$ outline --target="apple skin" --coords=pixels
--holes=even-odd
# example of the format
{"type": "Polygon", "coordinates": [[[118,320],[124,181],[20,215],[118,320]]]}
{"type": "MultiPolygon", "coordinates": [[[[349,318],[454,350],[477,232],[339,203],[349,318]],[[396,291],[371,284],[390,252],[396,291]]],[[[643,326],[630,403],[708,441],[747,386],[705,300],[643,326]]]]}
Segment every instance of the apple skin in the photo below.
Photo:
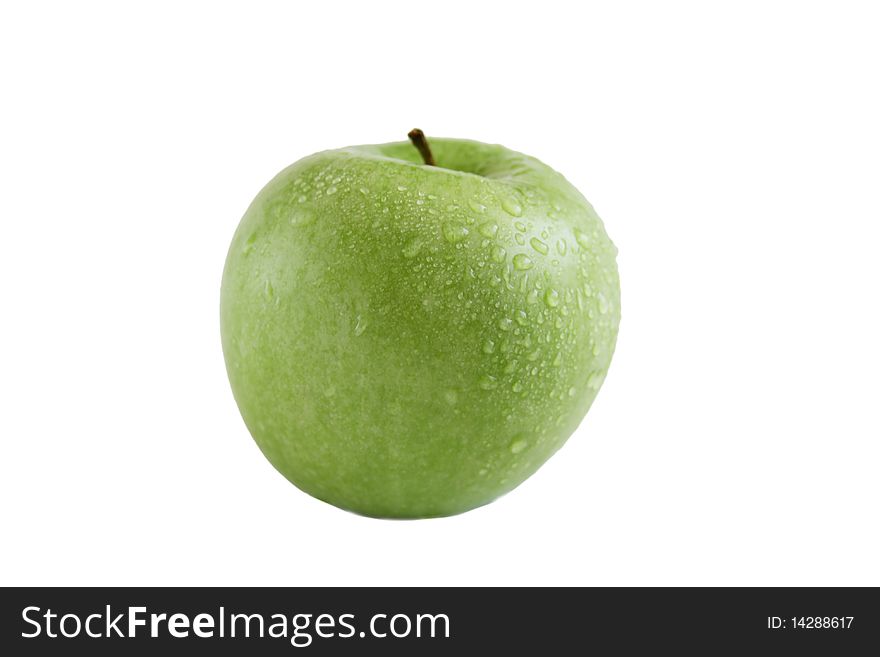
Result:
{"type": "Polygon", "coordinates": [[[373,517],[408,518],[448,516],[486,504],[520,484],[558,450],[581,422],[604,380],[615,346],[621,310],[616,251],[593,207],[561,175],[535,159],[499,146],[464,140],[431,139],[437,166],[423,165],[415,148],[407,142],[345,148],[311,155],[283,170],[256,196],[237,229],[227,257],[221,289],[221,340],[233,393],[249,431],[269,461],[299,489],[339,507],[373,517]]]}

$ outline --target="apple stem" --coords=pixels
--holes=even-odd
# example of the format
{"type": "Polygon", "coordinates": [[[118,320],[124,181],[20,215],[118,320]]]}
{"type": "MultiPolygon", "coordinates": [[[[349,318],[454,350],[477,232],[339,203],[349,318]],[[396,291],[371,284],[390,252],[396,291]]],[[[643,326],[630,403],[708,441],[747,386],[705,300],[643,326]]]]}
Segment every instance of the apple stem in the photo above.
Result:
{"type": "Polygon", "coordinates": [[[425,165],[434,166],[435,162],[429,145],[426,137],[424,133],[421,129],[415,128],[408,133],[408,137],[419,152],[423,160],[425,165]]]}

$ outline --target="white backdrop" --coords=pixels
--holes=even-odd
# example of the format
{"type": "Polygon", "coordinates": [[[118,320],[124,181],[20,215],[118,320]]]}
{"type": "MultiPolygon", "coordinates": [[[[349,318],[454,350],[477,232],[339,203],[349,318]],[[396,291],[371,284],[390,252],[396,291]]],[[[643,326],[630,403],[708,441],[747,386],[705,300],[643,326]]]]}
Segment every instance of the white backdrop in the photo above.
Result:
{"type": "Polygon", "coordinates": [[[879,584],[880,303],[880,125],[878,9],[870,2],[379,2],[4,3],[0,12],[0,524],[0,584],[509,585],[836,585],[879,584]],[[624,315],[615,361],[592,411],[564,449],[519,489],[491,505],[455,518],[413,522],[376,521],[345,513],[301,493],[277,474],[252,442],[238,414],[225,375],[218,328],[219,282],[228,242],[252,196],[282,167],[316,150],[401,139],[416,125],[430,134],[493,141],[536,156],[564,173],[595,204],[619,250],[624,315]]]}

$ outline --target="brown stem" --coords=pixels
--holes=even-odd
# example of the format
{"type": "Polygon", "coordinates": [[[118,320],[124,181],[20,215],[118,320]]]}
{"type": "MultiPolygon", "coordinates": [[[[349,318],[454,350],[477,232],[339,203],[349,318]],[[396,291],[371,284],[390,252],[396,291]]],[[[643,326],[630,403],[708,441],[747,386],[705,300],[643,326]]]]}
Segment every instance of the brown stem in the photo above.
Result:
{"type": "Polygon", "coordinates": [[[421,129],[415,128],[408,133],[408,137],[419,152],[423,160],[426,165],[434,166],[435,162],[429,145],[425,135],[421,129]]]}

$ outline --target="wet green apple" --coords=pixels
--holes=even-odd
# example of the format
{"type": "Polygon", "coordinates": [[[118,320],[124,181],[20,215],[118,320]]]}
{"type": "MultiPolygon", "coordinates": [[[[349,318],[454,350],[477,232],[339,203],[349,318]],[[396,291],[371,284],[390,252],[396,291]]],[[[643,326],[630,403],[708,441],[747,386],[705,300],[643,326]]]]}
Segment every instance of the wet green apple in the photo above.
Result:
{"type": "Polygon", "coordinates": [[[615,346],[620,313],[616,250],[592,206],[563,176],[536,159],[497,145],[454,139],[432,139],[428,148],[420,137],[408,142],[352,147],[318,153],[290,165],[269,182],[248,208],[233,238],[223,274],[221,301],[222,344],[232,389],[247,428],[268,460],[297,487],[331,504],[368,516],[403,518],[446,516],[484,505],[522,483],[562,446],[584,417],[605,378],[615,346]]]}

